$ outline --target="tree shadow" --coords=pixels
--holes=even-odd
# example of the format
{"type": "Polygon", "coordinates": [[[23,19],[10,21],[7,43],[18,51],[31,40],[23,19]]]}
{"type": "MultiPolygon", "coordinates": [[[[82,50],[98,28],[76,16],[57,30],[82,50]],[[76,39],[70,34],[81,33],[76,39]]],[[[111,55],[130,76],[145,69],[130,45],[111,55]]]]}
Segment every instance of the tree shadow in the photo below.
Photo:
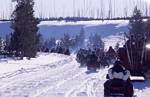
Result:
{"type": "Polygon", "coordinates": [[[150,88],[150,81],[147,81],[143,82],[135,82],[133,83],[134,89],[142,90],[148,88],[150,88]]]}

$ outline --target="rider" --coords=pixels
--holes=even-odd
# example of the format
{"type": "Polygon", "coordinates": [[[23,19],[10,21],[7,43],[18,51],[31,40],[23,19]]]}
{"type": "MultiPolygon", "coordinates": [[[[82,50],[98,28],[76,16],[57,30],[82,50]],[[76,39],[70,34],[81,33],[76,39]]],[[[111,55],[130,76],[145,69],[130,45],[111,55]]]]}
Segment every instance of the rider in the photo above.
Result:
{"type": "Polygon", "coordinates": [[[125,81],[130,77],[130,72],[124,68],[121,61],[117,60],[116,62],[115,60],[114,66],[108,70],[109,79],[115,79],[113,78],[117,79],[121,79],[125,81]]]}

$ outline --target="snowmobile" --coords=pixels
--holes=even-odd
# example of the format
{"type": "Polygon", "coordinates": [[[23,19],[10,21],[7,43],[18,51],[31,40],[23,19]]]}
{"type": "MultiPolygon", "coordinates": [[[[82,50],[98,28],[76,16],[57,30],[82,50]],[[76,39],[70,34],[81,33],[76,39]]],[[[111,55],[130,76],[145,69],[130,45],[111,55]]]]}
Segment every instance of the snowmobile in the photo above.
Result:
{"type": "Polygon", "coordinates": [[[133,95],[133,90],[131,89],[132,88],[127,86],[127,82],[120,79],[114,79],[110,80],[111,79],[107,80],[104,84],[104,97],[136,97],[136,95],[133,95]]]}
{"type": "Polygon", "coordinates": [[[104,84],[104,97],[137,97],[135,95],[133,96],[134,93],[133,86],[130,82],[130,78],[128,78],[125,82],[123,79],[113,78],[115,79],[110,79],[108,73],[106,76],[106,79],[108,79],[104,84]]]}
{"type": "Polygon", "coordinates": [[[107,83],[104,84],[104,92],[104,97],[112,97],[110,96],[114,97],[118,97],[117,96],[121,97],[125,97],[125,92],[124,94],[125,87],[124,89],[123,81],[114,79],[115,80],[109,80],[105,82],[107,83]],[[105,84],[109,84],[108,86],[110,87],[105,86],[106,85],[105,84]]]}

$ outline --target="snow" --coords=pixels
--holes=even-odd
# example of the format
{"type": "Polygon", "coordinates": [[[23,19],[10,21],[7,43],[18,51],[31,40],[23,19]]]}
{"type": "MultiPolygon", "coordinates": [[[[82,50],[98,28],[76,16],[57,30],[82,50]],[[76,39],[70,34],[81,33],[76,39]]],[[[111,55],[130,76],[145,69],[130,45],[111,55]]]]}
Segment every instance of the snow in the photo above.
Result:
{"type": "Polygon", "coordinates": [[[118,24],[118,26],[116,27],[127,26],[128,24],[128,20],[107,20],[103,21],[99,20],[93,20],[89,21],[83,21],[73,22],[59,21],[42,21],[39,25],[39,26],[44,25],[49,25],[49,26],[53,25],[57,26],[55,25],[88,25],[91,26],[89,25],[93,26],[97,25],[112,24],[118,24]]]}
{"type": "MultiPolygon", "coordinates": [[[[60,54],[48,53],[38,53],[37,57],[30,60],[28,60],[25,58],[22,60],[16,60],[9,58],[0,58],[0,97],[103,97],[103,89],[104,91],[103,85],[106,80],[106,75],[109,68],[103,68],[99,70],[95,73],[88,73],[86,68],[80,68],[80,64],[75,61],[75,55],[68,56],[60,54]]],[[[76,22],[54,21],[44,21],[40,22],[39,27],[39,31],[43,36],[44,39],[47,39],[51,37],[55,37],[59,39],[63,37],[64,33],[68,33],[72,36],[74,36],[80,32],[81,28],[85,28],[84,29],[86,33],[86,39],[92,33],[97,33],[101,35],[105,44],[105,49],[108,50],[109,46],[115,47],[116,43],[120,43],[120,47],[124,45],[125,41],[124,40],[124,32],[128,32],[128,25],[129,21],[123,20],[125,21],[119,20],[115,21],[82,21],[76,22]]],[[[55,17],[62,16],[72,16],[74,8],[73,7],[73,0],[67,0],[69,1],[63,0],[35,0],[35,10],[36,8],[35,16],[42,14],[42,17],[57,16],[55,17]]],[[[88,10],[84,13],[80,16],[91,16],[91,11],[96,10],[100,8],[100,1],[96,0],[91,1],[89,0],[85,0],[87,5],[83,8],[84,3],[83,0],[76,0],[75,11],[80,10],[88,10]]],[[[121,16],[124,14],[125,8],[131,8],[127,10],[129,16],[132,12],[137,0],[124,0],[126,1],[118,0],[114,0],[116,1],[114,5],[117,5],[117,7],[111,10],[118,12],[115,15],[113,12],[113,16],[121,16]]],[[[135,93],[138,97],[149,97],[150,93],[150,81],[146,80],[148,81],[142,82],[133,82],[135,93]]],[[[0,18],[10,18],[10,15],[15,5],[10,2],[12,0],[1,0],[0,7],[0,18]]],[[[11,26],[11,22],[4,22],[0,21],[0,37],[4,38],[12,32],[11,26]]],[[[106,18],[108,15],[108,5],[104,5],[105,9],[104,14],[106,18]]],[[[140,7],[147,3],[143,3],[138,2],[137,6],[140,7]]],[[[103,0],[105,4],[109,4],[107,0],[103,0]]],[[[142,12],[144,13],[144,8],[142,6],[142,12]]],[[[97,16],[95,11],[93,17],[97,16]]],[[[149,0],[144,0],[144,1],[149,2],[149,0]]],[[[149,3],[147,6],[149,7],[149,3]]]]}
{"type": "MultiPolygon", "coordinates": [[[[6,58],[0,59],[0,74],[14,71],[21,69],[33,68],[38,66],[42,66],[42,64],[46,65],[47,64],[51,64],[57,62],[55,61],[60,61],[59,56],[57,56],[54,54],[45,54],[41,53],[43,54],[37,54],[40,55],[36,58],[32,58],[31,60],[27,60],[25,57],[24,60],[16,60],[8,58],[4,59],[6,58]]],[[[64,58],[61,58],[62,61],[64,58]]]]}
{"type": "MultiPolygon", "coordinates": [[[[59,21],[61,22],[55,21],[43,21],[38,25],[39,29],[39,33],[41,33],[43,37],[43,39],[48,39],[52,37],[56,37],[54,38],[59,39],[63,37],[64,36],[64,32],[65,33],[71,34],[69,35],[72,36],[72,37],[80,33],[81,29],[84,28],[86,37],[87,38],[92,34],[96,33],[100,34],[102,38],[107,37],[105,36],[115,35],[117,33],[124,32],[128,32],[128,21],[124,20],[125,21],[119,20],[113,21],[113,20],[111,21],[83,21],[75,22],[71,22],[59,21]]],[[[13,31],[12,30],[10,27],[10,22],[0,22],[0,35],[3,39],[4,38],[9,34],[13,31]]]]}
{"type": "Polygon", "coordinates": [[[107,51],[109,48],[109,46],[113,46],[111,47],[115,48],[116,44],[119,43],[119,47],[123,47],[123,46],[125,43],[123,31],[122,33],[118,33],[114,35],[106,36],[108,37],[103,38],[103,40],[105,44],[105,50],[107,51]]]}
{"type": "Polygon", "coordinates": [[[28,65],[34,65],[26,68],[26,65],[23,64],[28,60],[22,60],[22,62],[18,62],[18,64],[13,64],[16,69],[16,71],[10,72],[9,68],[6,67],[8,71],[8,73],[1,74],[0,79],[0,93],[1,97],[75,97],[72,95],[77,95],[77,94],[81,97],[80,95],[81,95],[80,91],[81,91],[85,92],[84,96],[85,95],[92,95],[91,93],[87,93],[93,88],[88,87],[86,91],[86,92],[84,91],[88,84],[89,84],[93,85],[94,83],[98,82],[98,78],[100,77],[105,79],[105,75],[99,76],[95,73],[96,74],[86,74],[86,69],[84,68],[79,68],[79,64],[75,61],[74,57],[64,56],[66,55],[50,54],[47,55],[42,55],[35,59],[38,59],[36,60],[30,59],[28,65]],[[23,69],[20,69],[16,66],[20,63],[23,65],[21,65],[23,69]],[[37,65],[35,66],[35,61],[37,61],[36,63],[42,64],[44,65],[37,65]],[[92,83],[92,82],[90,81],[94,80],[93,84],[92,83]],[[44,63],[39,63],[42,62],[44,63]]]}
{"type": "MultiPolygon", "coordinates": [[[[80,64],[76,62],[74,54],[68,56],[60,54],[48,53],[38,53],[37,57],[30,60],[28,60],[25,58],[22,60],[16,60],[9,58],[1,58],[0,61],[0,97],[103,97],[103,85],[106,80],[106,75],[109,68],[103,68],[99,70],[95,73],[90,73],[86,72],[86,68],[80,68],[80,64]]],[[[43,21],[38,25],[40,28],[40,32],[44,37],[53,35],[58,38],[58,36],[61,37],[65,32],[69,32],[71,35],[79,33],[79,32],[82,27],[85,29],[87,38],[92,32],[99,33],[102,37],[105,44],[105,48],[106,50],[111,46],[115,47],[116,43],[119,43],[122,47],[125,41],[123,33],[128,31],[128,21],[92,21],[68,22],[60,21],[62,22],[51,21],[53,22],[47,21],[43,21]]],[[[133,83],[134,87],[135,93],[138,97],[149,97],[150,93],[150,81],[146,80],[148,81],[142,82],[137,82],[133,83]]],[[[0,22],[0,35],[5,36],[6,34],[11,32],[10,26],[10,22],[0,22]]]]}
{"type": "MultiPolygon", "coordinates": [[[[104,68],[99,70],[95,73],[91,73],[87,74],[86,72],[86,68],[81,68],[79,67],[79,63],[76,62],[74,55],[70,56],[59,54],[39,53],[39,57],[29,60],[25,60],[16,61],[11,59],[7,59],[6,58],[7,62],[2,62],[1,66],[2,64],[5,68],[5,65],[9,66],[13,65],[13,70],[9,69],[11,68],[6,67],[5,74],[2,70],[2,66],[0,68],[1,73],[0,76],[0,97],[103,97],[103,84],[106,80],[106,76],[108,69],[109,68],[104,68]]],[[[135,94],[139,97],[149,97],[150,93],[149,94],[150,86],[150,81],[145,81],[147,82],[143,82],[139,83],[140,82],[133,83],[134,85],[135,94]]]]}
{"type": "Polygon", "coordinates": [[[134,81],[135,80],[144,81],[146,79],[142,76],[131,76],[130,79],[134,81]]]}
{"type": "MultiPolygon", "coordinates": [[[[124,32],[128,32],[128,27],[129,21],[125,20],[113,20],[109,21],[108,20],[104,21],[83,21],[75,22],[55,21],[43,21],[38,25],[39,29],[39,33],[41,33],[43,37],[44,40],[48,39],[52,37],[54,37],[58,40],[64,36],[64,33],[68,33],[71,37],[75,37],[75,35],[79,34],[82,27],[85,31],[85,35],[87,39],[88,39],[91,34],[98,33],[102,38],[105,43],[105,49],[108,50],[109,46],[112,46],[114,48],[116,45],[116,43],[119,43],[121,48],[123,46],[125,42],[124,39],[124,32]]],[[[12,30],[10,27],[10,22],[0,22],[0,35],[3,39],[4,38],[9,34],[13,31],[12,30]]]]}

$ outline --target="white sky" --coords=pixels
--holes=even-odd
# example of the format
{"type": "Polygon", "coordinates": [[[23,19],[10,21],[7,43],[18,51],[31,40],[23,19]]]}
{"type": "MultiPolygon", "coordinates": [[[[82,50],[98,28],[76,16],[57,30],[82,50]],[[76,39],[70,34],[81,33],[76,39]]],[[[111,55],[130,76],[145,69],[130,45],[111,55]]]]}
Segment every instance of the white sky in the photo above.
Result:
{"type": "MultiPolygon", "coordinates": [[[[101,5],[104,12],[103,16],[108,17],[109,2],[110,0],[35,0],[35,14],[36,16],[45,17],[51,17],[70,16],[74,16],[72,15],[78,16],[80,12],[81,17],[82,16],[90,16],[94,17],[101,16],[100,13],[102,12],[101,9],[101,5]],[[73,3],[74,2],[76,3],[73,3]]],[[[144,1],[149,2],[150,2],[150,0],[111,0],[112,3],[112,15],[115,16],[123,16],[126,9],[127,15],[131,15],[131,11],[132,12],[135,5],[139,5],[138,6],[143,12],[144,14],[145,5],[150,9],[149,5],[150,5],[149,3],[144,3],[144,1]]],[[[0,0],[0,18],[9,18],[12,11],[13,11],[14,7],[14,2],[12,5],[11,0],[0,0]]]]}
{"type": "Polygon", "coordinates": [[[150,0],[144,0],[149,3],[150,3],[150,0]]]}

